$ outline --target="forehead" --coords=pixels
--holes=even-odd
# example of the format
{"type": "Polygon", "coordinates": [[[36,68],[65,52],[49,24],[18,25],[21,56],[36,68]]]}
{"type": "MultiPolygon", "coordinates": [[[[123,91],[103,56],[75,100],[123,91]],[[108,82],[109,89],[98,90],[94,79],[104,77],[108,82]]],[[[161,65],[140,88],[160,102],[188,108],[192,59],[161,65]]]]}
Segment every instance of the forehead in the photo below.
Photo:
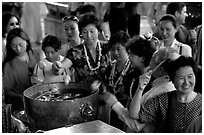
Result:
{"type": "Polygon", "coordinates": [[[173,27],[173,22],[169,20],[165,20],[160,22],[160,27],[173,27]]]}
{"type": "Polygon", "coordinates": [[[47,46],[44,48],[46,52],[48,52],[55,51],[53,47],[51,46],[47,46]]]}
{"type": "Polygon", "coordinates": [[[12,16],[9,21],[10,22],[18,22],[18,19],[14,16],[12,16]]]}
{"type": "Polygon", "coordinates": [[[95,25],[93,24],[90,24],[86,25],[86,26],[81,29],[83,30],[88,30],[93,29],[97,29],[95,25]]]}
{"type": "Polygon", "coordinates": [[[177,70],[176,71],[176,76],[183,76],[194,73],[192,67],[190,66],[184,66],[186,67],[181,67],[177,70]]]}
{"type": "Polygon", "coordinates": [[[74,26],[78,26],[78,23],[76,21],[68,20],[70,21],[66,21],[64,24],[65,27],[74,26]]]}
{"type": "Polygon", "coordinates": [[[15,44],[22,42],[27,42],[25,40],[20,37],[16,36],[18,37],[13,38],[11,42],[12,44],[16,43],[15,44]]]}

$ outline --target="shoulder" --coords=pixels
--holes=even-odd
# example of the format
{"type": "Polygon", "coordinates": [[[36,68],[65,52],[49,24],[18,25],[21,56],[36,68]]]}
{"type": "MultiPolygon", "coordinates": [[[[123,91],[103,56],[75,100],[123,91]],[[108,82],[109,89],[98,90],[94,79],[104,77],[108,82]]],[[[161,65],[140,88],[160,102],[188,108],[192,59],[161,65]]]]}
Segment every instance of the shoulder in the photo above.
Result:
{"type": "Polygon", "coordinates": [[[187,133],[202,133],[202,116],[197,117],[199,118],[194,119],[187,129],[186,132],[187,133]]]}
{"type": "Polygon", "coordinates": [[[179,32],[181,29],[181,31],[185,32],[189,33],[188,32],[187,28],[183,25],[179,25],[178,28],[179,32]]]}
{"type": "Polygon", "coordinates": [[[185,44],[180,42],[176,40],[175,44],[177,44],[177,45],[182,47],[182,49],[191,50],[191,49],[190,45],[185,44]]]}

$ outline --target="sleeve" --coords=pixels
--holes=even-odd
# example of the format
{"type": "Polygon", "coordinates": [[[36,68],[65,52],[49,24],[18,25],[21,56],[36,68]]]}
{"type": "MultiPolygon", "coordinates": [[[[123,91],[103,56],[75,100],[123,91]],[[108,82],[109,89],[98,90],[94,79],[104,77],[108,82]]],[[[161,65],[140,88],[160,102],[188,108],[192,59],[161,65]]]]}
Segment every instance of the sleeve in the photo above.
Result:
{"type": "MultiPolygon", "coordinates": [[[[44,77],[43,70],[40,69],[38,65],[39,64],[36,64],[34,72],[35,71],[36,71],[37,82],[43,82],[44,81],[44,77]]],[[[34,74],[35,74],[36,73],[34,73],[34,74]]]]}
{"type": "Polygon", "coordinates": [[[187,56],[193,57],[192,56],[192,50],[190,46],[188,45],[183,45],[183,48],[182,55],[187,56]]]}
{"type": "Polygon", "coordinates": [[[5,66],[3,74],[3,80],[5,92],[7,90],[11,90],[13,87],[15,83],[15,80],[13,70],[10,64],[11,63],[7,63],[5,66]]]}
{"type": "Polygon", "coordinates": [[[142,123],[146,123],[155,122],[158,116],[157,117],[158,112],[157,114],[159,108],[159,104],[158,95],[157,97],[150,99],[142,105],[140,110],[139,113],[139,118],[142,123]]]}

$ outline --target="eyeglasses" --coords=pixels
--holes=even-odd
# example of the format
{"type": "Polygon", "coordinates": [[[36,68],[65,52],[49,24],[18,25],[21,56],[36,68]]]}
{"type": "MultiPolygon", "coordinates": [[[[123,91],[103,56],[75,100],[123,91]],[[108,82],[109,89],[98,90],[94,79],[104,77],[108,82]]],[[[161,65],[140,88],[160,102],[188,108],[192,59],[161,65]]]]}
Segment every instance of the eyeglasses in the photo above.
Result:
{"type": "Polygon", "coordinates": [[[74,21],[79,22],[79,19],[75,16],[66,16],[62,18],[62,22],[64,23],[70,20],[74,21]]]}
{"type": "Polygon", "coordinates": [[[10,26],[19,25],[21,24],[18,22],[15,23],[10,23],[10,26]]]}

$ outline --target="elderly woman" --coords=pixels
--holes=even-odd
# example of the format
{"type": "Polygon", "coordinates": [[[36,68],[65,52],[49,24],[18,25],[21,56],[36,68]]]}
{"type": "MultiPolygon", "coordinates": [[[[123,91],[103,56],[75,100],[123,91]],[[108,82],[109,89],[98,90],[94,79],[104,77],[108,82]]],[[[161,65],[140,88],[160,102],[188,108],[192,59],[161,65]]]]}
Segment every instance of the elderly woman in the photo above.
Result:
{"type": "MultiPolygon", "coordinates": [[[[139,113],[139,117],[135,119],[128,116],[128,112],[121,104],[117,102],[117,100],[114,96],[110,96],[107,100],[108,104],[113,105],[114,110],[118,113],[123,121],[131,128],[137,131],[140,131],[145,128],[149,125],[154,125],[154,128],[150,131],[159,132],[185,132],[187,128],[191,123],[194,119],[201,115],[202,115],[202,97],[200,93],[194,92],[194,88],[196,80],[195,79],[196,67],[195,63],[191,57],[181,56],[175,60],[170,62],[169,66],[167,71],[170,78],[175,86],[176,90],[171,92],[161,94],[149,100],[144,104],[142,106],[139,113]]],[[[144,82],[145,86],[149,80],[147,78],[144,82]]],[[[142,90],[142,88],[138,88],[138,90],[142,90]]]]}

